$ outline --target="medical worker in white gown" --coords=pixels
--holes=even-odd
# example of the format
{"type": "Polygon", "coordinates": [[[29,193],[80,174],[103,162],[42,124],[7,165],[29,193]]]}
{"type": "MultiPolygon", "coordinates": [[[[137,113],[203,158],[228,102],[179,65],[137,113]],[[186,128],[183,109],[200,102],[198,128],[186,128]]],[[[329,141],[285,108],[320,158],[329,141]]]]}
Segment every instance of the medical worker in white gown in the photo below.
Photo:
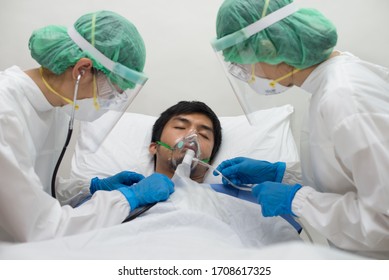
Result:
{"type": "Polygon", "coordinates": [[[21,242],[43,240],[65,235],[70,235],[121,223],[129,214],[131,210],[148,203],[166,200],[173,191],[173,183],[163,174],[154,174],[146,178],[137,173],[126,171],[104,179],[93,178],[87,181],[76,180],[72,181],[60,180],[55,184],[55,167],[67,139],[71,136],[74,118],[83,121],[94,121],[106,112],[112,112],[112,121],[98,127],[101,136],[94,139],[90,144],[92,150],[98,147],[147,80],[146,76],[142,73],[145,62],[145,49],[143,41],[135,26],[126,19],[115,13],[106,10],[81,16],[72,27],[48,26],[34,31],[28,43],[32,56],[42,67],[25,71],[16,66],[11,67],[0,73],[0,242],[21,242]],[[91,194],[93,198],[76,209],[69,205],[77,203],[76,198],[91,194]]]}
{"type": "Polygon", "coordinates": [[[226,0],[220,7],[217,17],[217,38],[211,44],[218,54],[232,86],[250,121],[260,126],[262,120],[256,120],[254,112],[263,95],[280,93],[292,86],[298,86],[311,94],[309,111],[303,127],[301,145],[301,160],[302,180],[298,181],[298,164],[280,162],[272,163],[244,158],[234,158],[221,163],[218,169],[231,180],[236,183],[256,184],[252,192],[261,206],[264,217],[291,214],[303,219],[328,239],[331,245],[366,256],[377,258],[389,258],[389,69],[362,60],[349,53],[334,50],[337,40],[336,30],[332,23],[319,12],[312,9],[300,9],[290,0],[254,0],[250,1],[236,0],[226,0]]]}

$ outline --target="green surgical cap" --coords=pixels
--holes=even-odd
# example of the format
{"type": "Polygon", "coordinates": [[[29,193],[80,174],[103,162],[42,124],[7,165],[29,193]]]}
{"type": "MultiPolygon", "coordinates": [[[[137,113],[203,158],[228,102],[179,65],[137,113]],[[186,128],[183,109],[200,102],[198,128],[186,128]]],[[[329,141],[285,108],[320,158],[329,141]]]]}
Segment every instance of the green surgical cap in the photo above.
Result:
{"type": "MultiPolygon", "coordinates": [[[[250,64],[262,62],[274,65],[281,63],[285,63],[299,69],[303,69],[319,63],[325,60],[330,56],[337,41],[337,34],[336,29],[332,23],[319,12],[313,9],[299,9],[298,11],[287,17],[275,23],[263,30],[253,35],[246,40],[222,51],[226,61],[244,64],[250,64]]],[[[257,21],[263,17],[285,6],[294,1],[290,0],[225,0],[218,11],[216,26],[217,38],[221,38],[227,35],[235,32],[257,21]]]]}
{"type": "MultiPolygon", "coordinates": [[[[134,25],[125,18],[111,11],[99,11],[99,12],[87,14],[82,16],[75,22],[74,26],[78,33],[108,58],[138,72],[142,72],[144,68],[146,53],[144,43],[142,38],[134,25]]],[[[61,74],[67,69],[75,65],[79,59],[86,57],[92,59],[94,68],[105,73],[113,83],[117,85],[122,89],[133,88],[134,83],[112,73],[87,52],[80,49],[67,34],[67,28],[60,26],[50,25],[34,31],[29,40],[29,47],[32,56],[39,64],[57,74],[61,74]]]]}

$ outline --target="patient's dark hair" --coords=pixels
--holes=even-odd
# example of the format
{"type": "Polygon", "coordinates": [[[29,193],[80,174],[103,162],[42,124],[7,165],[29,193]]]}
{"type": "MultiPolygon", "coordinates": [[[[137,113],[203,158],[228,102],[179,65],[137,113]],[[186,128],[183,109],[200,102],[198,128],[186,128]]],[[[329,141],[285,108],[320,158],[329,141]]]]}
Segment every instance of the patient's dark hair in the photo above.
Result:
{"type": "Polygon", "coordinates": [[[160,140],[163,130],[168,121],[172,118],[176,116],[184,114],[184,115],[197,113],[202,114],[208,117],[211,121],[213,125],[214,141],[214,146],[210,158],[210,162],[212,162],[220,147],[222,139],[221,125],[219,119],[212,109],[202,102],[198,101],[181,101],[164,111],[156,121],[153,126],[151,142],[156,142],[160,140]]]}

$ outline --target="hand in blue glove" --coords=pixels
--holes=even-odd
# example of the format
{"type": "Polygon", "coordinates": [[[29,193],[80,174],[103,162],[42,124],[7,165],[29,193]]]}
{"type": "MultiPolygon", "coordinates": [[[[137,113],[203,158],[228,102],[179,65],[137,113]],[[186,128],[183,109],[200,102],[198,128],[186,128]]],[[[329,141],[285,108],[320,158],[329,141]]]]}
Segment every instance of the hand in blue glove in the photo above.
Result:
{"type": "Polygon", "coordinates": [[[91,180],[90,186],[90,190],[91,194],[94,194],[97,190],[101,190],[110,191],[118,189],[122,187],[134,185],[132,184],[137,183],[143,179],[144,179],[144,176],[135,172],[127,171],[123,171],[115,175],[104,179],[100,179],[96,177],[91,180]]]}
{"type": "Polygon", "coordinates": [[[174,183],[165,175],[157,173],[154,173],[133,186],[120,188],[118,190],[125,196],[128,201],[130,205],[132,210],[141,206],[152,203],[166,200],[169,198],[170,194],[174,192],[174,183]]]}
{"type": "MultiPolygon", "coordinates": [[[[248,158],[242,157],[237,157],[232,159],[224,161],[216,168],[233,183],[237,185],[248,184],[258,184],[267,181],[281,182],[286,168],[286,163],[282,162],[271,163],[266,161],[256,160],[248,158]]],[[[228,185],[228,183],[223,177],[223,184],[228,185]]],[[[213,174],[216,176],[218,175],[214,170],[213,174]]]]}
{"type": "Polygon", "coordinates": [[[288,214],[289,215],[294,215],[291,209],[292,201],[296,193],[302,186],[298,184],[292,186],[280,183],[270,182],[264,182],[253,187],[252,192],[255,197],[262,208],[262,213],[264,217],[269,217],[288,214]]]}

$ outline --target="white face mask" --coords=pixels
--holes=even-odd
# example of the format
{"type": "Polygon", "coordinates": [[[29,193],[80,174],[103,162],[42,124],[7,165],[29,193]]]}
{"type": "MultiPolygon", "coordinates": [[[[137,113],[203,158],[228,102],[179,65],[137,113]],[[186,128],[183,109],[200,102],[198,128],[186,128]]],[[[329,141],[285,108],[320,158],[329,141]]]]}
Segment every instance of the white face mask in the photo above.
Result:
{"type": "Polygon", "coordinates": [[[247,65],[234,63],[230,63],[228,67],[229,73],[236,78],[245,82],[257,93],[263,95],[270,95],[277,94],[281,93],[285,91],[289,88],[278,83],[299,71],[300,70],[296,69],[279,78],[275,80],[271,80],[255,76],[255,64],[247,65]]]}
{"type": "MultiPolygon", "coordinates": [[[[95,107],[93,98],[85,98],[87,99],[77,100],[77,103],[78,109],[75,110],[75,114],[74,117],[76,120],[83,121],[92,122],[98,119],[99,118],[108,111],[108,110],[100,108],[101,109],[96,109],[95,107]]],[[[62,107],[62,108],[70,117],[71,115],[73,106],[72,104],[68,104],[62,107]]]]}
{"type": "Polygon", "coordinates": [[[255,80],[251,81],[248,82],[249,86],[256,92],[263,95],[268,95],[279,94],[289,89],[289,88],[271,80],[255,76],[255,80]]]}

